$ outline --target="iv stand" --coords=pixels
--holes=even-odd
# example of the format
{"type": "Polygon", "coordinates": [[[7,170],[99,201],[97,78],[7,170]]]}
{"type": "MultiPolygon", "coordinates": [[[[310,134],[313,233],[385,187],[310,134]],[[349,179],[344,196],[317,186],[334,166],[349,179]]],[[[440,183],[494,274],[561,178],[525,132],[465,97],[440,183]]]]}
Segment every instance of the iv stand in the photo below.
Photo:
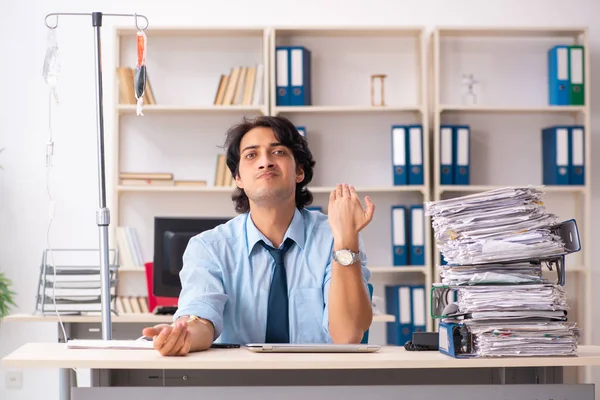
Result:
{"type": "Polygon", "coordinates": [[[96,86],[97,149],[98,163],[99,197],[99,208],[96,214],[96,221],[99,231],[100,257],[101,299],[102,331],[102,339],[107,340],[112,339],[110,299],[108,232],[108,228],[110,224],[110,211],[106,205],[106,192],[104,150],[104,128],[101,50],[101,40],[100,31],[103,16],[116,17],[134,17],[136,28],[144,31],[148,26],[148,21],[145,16],[136,14],[104,14],[100,12],[90,13],[52,13],[45,16],[45,24],[50,29],[57,29],[59,16],[91,16],[94,29],[95,70],[96,86]],[[48,24],[48,18],[52,16],[56,16],[56,21],[54,25],[48,24]],[[138,23],[138,18],[145,19],[145,27],[140,27],[138,23]]]}

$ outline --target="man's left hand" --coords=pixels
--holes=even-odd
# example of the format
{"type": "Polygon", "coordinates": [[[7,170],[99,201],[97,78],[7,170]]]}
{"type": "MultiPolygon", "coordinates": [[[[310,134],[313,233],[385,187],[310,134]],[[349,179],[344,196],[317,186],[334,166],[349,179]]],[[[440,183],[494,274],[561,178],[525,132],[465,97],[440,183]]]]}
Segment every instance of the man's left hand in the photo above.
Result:
{"type": "Polygon", "coordinates": [[[328,218],[334,239],[337,241],[344,241],[347,239],[353,239],[366,226],[370,223],[373,217],[375,209],[375,205],[367,195],[365,199],[366,210],[362,208],[361,202],[353,186],[345,184],[339,184],[330,194],[328,209],[328,218]]]}

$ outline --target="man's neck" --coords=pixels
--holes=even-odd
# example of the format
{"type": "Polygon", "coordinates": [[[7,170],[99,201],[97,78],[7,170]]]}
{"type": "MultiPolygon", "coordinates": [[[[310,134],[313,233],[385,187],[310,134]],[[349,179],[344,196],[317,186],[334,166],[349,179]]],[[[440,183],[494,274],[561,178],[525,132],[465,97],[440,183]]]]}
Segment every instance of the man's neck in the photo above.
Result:
{"type": "Polygon", "coordinates": [[[262,207],[253,204],[251,207],[251,217],[253,222],[256,227],[265,237],[269,239],[275,248],[279,247],[283,240],[284,236],[290,225],[294,216],[295,210],[295,203],[292,203],[278,206],[262,207]]]}

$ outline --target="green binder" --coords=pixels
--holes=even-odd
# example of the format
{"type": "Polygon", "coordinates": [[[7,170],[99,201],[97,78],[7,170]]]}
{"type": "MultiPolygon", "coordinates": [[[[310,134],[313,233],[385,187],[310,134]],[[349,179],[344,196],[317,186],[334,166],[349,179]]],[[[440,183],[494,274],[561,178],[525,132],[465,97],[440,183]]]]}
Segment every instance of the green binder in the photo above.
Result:
{"type": "Polygon", "coordinates": [[[569,69],[570,85],[569,104],[577,106],[578,105],[585,105],[585,71],[584,48],[580,45],[571,45],[569,48],[569,69]]]}

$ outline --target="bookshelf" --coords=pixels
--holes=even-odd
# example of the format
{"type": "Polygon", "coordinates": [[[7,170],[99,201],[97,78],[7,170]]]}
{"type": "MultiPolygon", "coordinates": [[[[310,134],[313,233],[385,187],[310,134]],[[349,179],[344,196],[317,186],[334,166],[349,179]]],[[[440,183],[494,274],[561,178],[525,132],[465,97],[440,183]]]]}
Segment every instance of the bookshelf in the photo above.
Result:
{"type": "MultiPolygon", "coordinates": [[[[570,306],[569,319],[576,322],[582,329],[582,344],[590,344],[592,339],[591,288],[591,176],[590,73],[588,33],[586,28],[540,28],[536,27],[488,28],[438,27],[431,32],[431,74],[433,90],[433,164],[433,198],[437,200],[507,186],[542,185],[542,159],[541,128],[554,125],[582,125],[584,129],[585,150],[584,155],[585,185],[554,185],[545,187],[545,203],[548,210],[558,215],[559,220],[576,219],[580,234],[582,250],[567,257],[567,278],[566,289],[570,306]],[[583,105],[548,106],[548,71],[547,50],[559,44],[584,46],[584,69],[585,101],[583,105]],[[470,185],[441,185],[440,152],[441,148],[440,127],[444,124],[470,125],[470,185]],[[477,104],[462,102],[461,74],[474,74],[475,79],[480,81],[477,104]],[[512,164],[510,168],[504,167],[507,162],[512,164]]],[[[440,253],[434,249],[434,265],[440,265],[440,253]]],[[[435,282],[439,282],[439,273],[434,269],[435,282]]],[[[590,381],[590,370],[586,369],[586,381],[590,381]]]]}
{"type": "MultiPolygon", "coordinates": [[[[231,187],[215,185],[216,161],[227,128],[245,116],[281,115],[307,127],[309,144],[317,162],[314,179],[309,186],[315,197],[314,206],[322,206],[325,213],[330,192],[337,183],[346,182],[355,185],[360,196],[370,195],[376,206],[375,220],[363,231],[375,288],[374,296],[385,299],[384,288],[386,284],[412,283],[424,285],[427,294],[431,285],[431,247],[428,218],[425,222],[425,266],[392,266],[390,211],[393,204],[420,204],[430,199],[428,120],[426,88],[426,34],[422,28],[260,28],[148,28],[148,78],[156,101],[143,107],[144,117],[137,116],[135,105],[116,100],[113,155],[112,228],[122,225],[136,227],[145,259],[151,262],[153,251],[153,220],[155,216],[236,216],[230,201],[231,187]],[[279,107],[274,100],[274,54],[276,43],[301,43],[313,51],[313,102],[310,106],[279,107]],[[423,185],[394,186],[391,165],[391,127],[395,124],[423,124],[423,185]],[[253,65],[264,64],[263,87],[263,103],[248,105],[214,105],[221,74],[228,74],[235,65],[253,65]],[[120,172],[170,172],[177,179],[201,179],[207,182],[201,186],[131,185],[121,184],[120,172]],[[386,106],[372,106],[370,102],[370,76],[375,73],[386,73],[386,106]],[[338,85],[339,91],[331,91],[330,87],[338,85]],[[345,80],[356,84],[344,85],[345,80]]],[[[135,61],[135,30],[116,29],[116,66],[133,66],[135,61]]],[[[145,293],[145,275],[142,268],[121,268],[119,296],[136,296],[145,293]]],[[[385,324],[374,324],[369,333],[373,341],[386,343],[385,324]]],[[[374,322],[389,322],[394,317],[385,314],[385,306],[378,301],[377,306],[384,314],[375,317],[374,322]]],[[[115,76],[115,94],[119,94],[119,78],[115,76]]],[[[427,317],[427,328],[431,330],[432,322],[427,317]]]]}
{"type": "MultiPolygon", "coordinates": [[[[354,184],[361,199],[368,194],[376,205],[374,220],[362,233],[368,255],[375,295],[378,299],[375,304],[382,311],[386,309],[385,286],[405,284],[425,285],[425,308],[429,310],[429,292],[431,285],[431,244],[429,231],[430,221],[425,218],[425,265],[393,266],[391,208],[395,205],[421,204],[430,198],[427,85],[426,56],[427,36],[423,28],[400,27],[273,27],[270,40],[270,114],[286,116],[297,126],[306,127],[308,141],[317,163],[311,189],[315,196],[314,205],[319,206],[326,212],[329,194],[335,184],[344,182],[354,184]],[[311,102],[305,105],[279,105],[277,99],[277,51],[278,46],[303,46],[311,52],[311,102]],[[424,181],[422,185],[394,185],[392,172],[391,135],[392,125],[422,124],[423,130],[423,151],[424,181]],[[384,86],[385,105],[372,105],[371,100],[371,78],[372,74],[386,74],[384,86]]],[[[387,343],[385,326],[372,327],[370,335],[376,342],[387,343]]],[[[432,330],[432,321],[427,311],[425,323],[427,329],[432,330]]]]}
{"type": "MultiPolygon", "coordinates": [[[[223,76],[230,76],[234,67],[268,67],[268,28],[252,28],[228,27],[209,28],[161,27],[146,30],[148,79],[155,102],[145,102],[142,116],[136,116],[136,106],[123,94],[118,72],[114,78],[114,124],[112,140],[112,189],[110,193],[111,225],[111,246],[117,245],[115,232],[118,226],[130,226],[136,229],[144,261],[148,262],[153,260],[153,222],[155,216],[209,216],[213,214],[234,217],[233,207],[224,202],[233,189],[228,186],[215,186],[218,154],[225,153],[221,147],[226,129],[244,116],[268,115],[269,111],[267,74],[254,74],[254,84],[247,83],[252,97],[244,98],[245,82],[240,84],[241,92],[232,92],[229,101],[217,100],[217,94],[223,76]],[[121,172],[172,174],[174,180],[195,181],[190,185],[147,185],[124,183],[119,177],[121,172]]],[[[128,28],[116,28],[114,41],[115,67],[134,67],[136,60],[136,31],[128,28]]],[[[144,267],[135,265],[119,268],[119,296],[147,296],[146,279],[144,267]]]]}

